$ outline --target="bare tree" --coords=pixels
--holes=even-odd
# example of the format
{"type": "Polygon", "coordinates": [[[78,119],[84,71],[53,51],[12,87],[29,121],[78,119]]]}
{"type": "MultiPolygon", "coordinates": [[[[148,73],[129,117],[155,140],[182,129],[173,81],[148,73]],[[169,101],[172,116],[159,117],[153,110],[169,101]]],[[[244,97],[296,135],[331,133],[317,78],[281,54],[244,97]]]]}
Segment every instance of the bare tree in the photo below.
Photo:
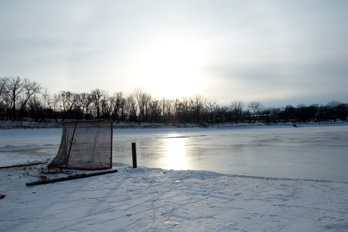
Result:
{"type": "Polygon", "coordinates": [[[46,87],[43,93],[42,92],[43,107],[46,108],[51,109],[52,107],[52,103],[53,103],[50,95],[47,88],[46,87]]]}
{"type": "MultiPolygon", "coordinates": [[[[42,110],[43,110],[46,117],[49,118],[57,120],[56,119],[56,106],[57,106],[53,96],[49,93],[47,88],[45,88],[44,92],[42,92],[41,96],[42,96],[41,100],[42,104],[42,110]]],[[[31,102],[31,107],[34,103],[35,106],[35,102],[31,102]]]]}
{"type": "Polygon", "coordinates": [[[330,108],[334,108],[342,104],[341,102],[337,101],[331,101],[327,103],[327,106],[330,108]]]}
{"type": "Polygon", "coordinates": [[[31,98],[30,99],[28,102],[29,113],[31,117],[32,118],[36,121],[45,121],[46,116],[45,118],[44,108],[41,102],[41,99],[36,96],[35,96],[31,98]]]}
{"type": "Polygon", "coordinates": [[[253,112],[253,114],[257,114],[260,109],[261,111],[262,105],[259,101],[252,101],[254,102],[250,102],[248,106],[253,112]]]}
{"type": "Polygon", "coordinates": [[[111,115],[112,110],[110,109],[112,108],[111,105],[110,98],[106,92],[104,92],[104,94],[101,100],[101,116],[104,118],[109,118],[111,115]]]}
{"type": "Polygon", "coordinates": [[[176,99],[175,106],[175,116],[178,122],[192,122],[192,115],[191,102],[193,106],[193,102],[190,101],[192,100],[186,97],[183,97],[181,101],[178,99],[176,99]]]}
{"type": "Polygon", "coordinates": [[[78,102],[79,103],[77,103],[82,110],[82,111],[85,115],[86,119],[88,117],[88,113],[91,105],[92,103],[92,98],[91,94],[87,93],[80,93],[79,95],[78,102]]]}
{"type": "Polygon", "coordinates": [[[230,110],[231,112],[234,117],[235,123],[238,123],[238,119],[239,121],[241,116],[242,116],[244,104],[242,101],[236,100],[232,102],[231,101],[230,110]]]}
{"type": "Polygon", "coordinates": [[[161,107],[160,101],[156,100],[151,100],[149,104],[149,118],[150,122],[159,122],[161,117],[162,112],[161,107]]]}
{"type": "Polygon", "coordinates": [[[175,110],[176,106],[175,102],[179,100],[171,100],[164,98],[163,97],[161,101],[161,105],[162,111],[163,121],[167,123],[169,122],[173,122],[174,120],[175,110]]]}
{"type": "Polygon", "coordinates": [[[248,106],[252,111],[254,116],[254,122],[256,119],[257,115],[262,108],[263,107],[261,103],[258,101],[252,101],[254,102],[250,102],[248,106]]]}
{"type": "Polygon", "coordinates": [[[24,79],[25,84],[24,85],[24,91],[22,95],[22,97],[20,109],[20,118],[26,107],[28,102],[35,94],[40,93],[41,89],[41,86],[36,82],[31,82],[30,80],[24,79]]]}
{"type": "Polygon", "coordinates": [[[204,104],[206,100],[200,95],[197,95],[193,98],[192,97],[191,101],[191,105],[193,101],[193,107],[192,109],[194,121],[196,123],[200,122],[201,118],[204,108],[204,104]]]}
{"type": "Polygon", "coordinates": [[[153,97],[149,94],[145,92],[144,92],[140,89],[135,89],[134,94],[135,98],[136,98],[139,110],[139,117],[141,121],[146,121],[148,116],[149,103],[151,102],[152,98],[153,97]]]}
{"type": "Polygon", "coordinates": [[[58,109],[60,109],[60,113],[59,111],[60,115],[62,112],[60,101],[60,95],[58,94],[54,94],[53,97],[52,101],[54,116],[53,116],[55,121],[58,122],[58,117],[60,116],[57,116],[58,109]]]}
{"type": "Polygon", "coordinates": [[[101,98],[107,94],[106,92],[99,89],[96,89],[92,91],[91,95],[91,99],[93,103],[96,110],[96,117],[99,118],[100,118],[101,111],[102,109],[102,102],[103,98],[101,98]]]}
{"type": "Polygon", "coordinates": [[[118,122],[121,120],[122,121],[124,120],[124,116],[126,99],[124,98],[123,97],[123,93],[121,92],[119,92],[115,94],[110,98],[111,109],[112,115],[112,120],[118,122]]]}
{"type": "Polygon", "coordinates": [[[69,91],[61,91],[58,96],[59,106],[60,107],[63,119],[63,121],[68,119],[69,117],[69,115],[76,104],[76,94],[69,91]]]}
{"type": "Polygon", "coordinates": [[[16,113],[16,105],[19,99],[20,94],[25,91],[25,86],[27,83],[22,81],[19,77],[15,78],[8,78],[8,80],[6,84],[6,90],[9,102],[10,109],[10,113],[9,118],[11,119],[15,119],[16,113]]]}
{"type": "Polygon", "coordinates": [[[5,113],[7,108],[8,102],[8,95],[6,87],[7,87],[8,78],[0,78],[0,117],[6,118],[5,117],[5,113]]]}
{"type": "Polygon", "coordinates": [[[127,120],[132,122],[137,120],[137,105],[135,97],[132,94],[127,97],[125,106],[125,110],[128,117],[127,120]]]}
{"type": "Polygon", "coordinates": [[[35,94],[40,92],[41,88],[39,84],[35,82],[31,82],[31,81],[27,79],[23,79],[23,80],[19,77],[15,78],[8,78],[5,86],[9,102],[10,108],[10,116],[11,120],[16,118],[16,112],[18,103],[20,106],[19,108],[21,113],[23,111],[29,99],[35,94]]]}
{"type": "Polygon", "coordinates": [[[6,88],[8,80],[8,78],[0,78],[0,100],[1,100],[3,96],[4,96],[6,92],[6,88]]]}
{"type": "Polygon", "coordinates": [[[209,120],[209,121],[213,123],[214,122],[215,122],[217,111],[217,110],[219,106],[216,102],[217,101],[206,101],[205,103],[205,107],[208,114],[209,120]]]}

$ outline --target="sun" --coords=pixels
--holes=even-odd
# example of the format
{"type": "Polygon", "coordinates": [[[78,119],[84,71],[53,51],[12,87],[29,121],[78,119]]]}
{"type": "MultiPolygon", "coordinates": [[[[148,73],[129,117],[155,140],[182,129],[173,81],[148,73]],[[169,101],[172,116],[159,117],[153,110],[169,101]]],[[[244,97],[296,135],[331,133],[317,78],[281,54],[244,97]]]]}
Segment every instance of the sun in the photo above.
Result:
{"type": "Polygon", "coordinates": [[[202,85],[202,80],[203,76],[201,68],[203,62],[202,49],[192,38],[172,36],[172,37],[165,36],[157,39],[146,46],[143,49],[139,54],[135,67],[134,67],[138,81],[141,85],[140,87],[157,97],[171,99],[194,95],[198,93],[202,85]]]}

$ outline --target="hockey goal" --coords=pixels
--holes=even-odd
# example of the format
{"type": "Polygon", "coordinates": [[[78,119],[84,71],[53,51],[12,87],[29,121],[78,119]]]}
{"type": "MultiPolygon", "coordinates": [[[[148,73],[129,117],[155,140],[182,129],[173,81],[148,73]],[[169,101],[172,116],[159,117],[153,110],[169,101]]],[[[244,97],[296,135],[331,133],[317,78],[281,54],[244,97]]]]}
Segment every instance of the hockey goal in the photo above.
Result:
{"type": "Polygon", "coordinates": [[[100,170],[112,168],[112,152],[113,130],[113,125],[111,120],[87,120],[85,121],[81,121],[67,122],[63,123],[63,131],[60,146],[57,154],[48,167],[51,168],[61,168],[85,170],[100,170]]]}

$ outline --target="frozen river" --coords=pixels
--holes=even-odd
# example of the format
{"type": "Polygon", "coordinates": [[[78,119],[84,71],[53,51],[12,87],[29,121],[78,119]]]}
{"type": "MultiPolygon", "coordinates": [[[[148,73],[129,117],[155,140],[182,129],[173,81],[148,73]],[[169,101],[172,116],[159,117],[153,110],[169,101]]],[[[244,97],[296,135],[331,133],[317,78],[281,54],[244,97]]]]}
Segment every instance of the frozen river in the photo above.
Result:
{"type": "MultiPolygon", "coordinates": [[[[270,126],[248,127],[222,129],[216,128],[182,128],[148,129],[114,129],[113,159],[115,163],[121,163],[132,164],[131,153],[131,143],[135,142],[137,146],[138,166],[143,166],[167,169],[186,170],[206,170],[229,174],[256,176],[290,178],[313,179],[348,181],[348,125],[344,124],[331,126],[305,126],[296,128],[287,126],[270,126]]],[[[38,156],[52,158],[56,155],[60,143],[61,129],[13,129],[11,130],[0,130],[0,154],[37,157],[38,156]]],[[[6,162],[0,158],[0,166],[5,166],[6,162]]]]}

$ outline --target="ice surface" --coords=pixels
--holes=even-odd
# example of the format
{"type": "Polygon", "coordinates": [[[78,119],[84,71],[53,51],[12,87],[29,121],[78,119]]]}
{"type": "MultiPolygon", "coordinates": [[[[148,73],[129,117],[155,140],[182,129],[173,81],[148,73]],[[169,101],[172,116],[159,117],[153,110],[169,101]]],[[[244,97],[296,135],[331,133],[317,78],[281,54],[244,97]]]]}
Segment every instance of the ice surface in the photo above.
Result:
{"type": "MultiPolygon", "coordinates": [[[[7,195],[0,202],[0,231],[175,231],[348,231],[348,181],[339,181],[344,178],[342,166],[346,175],[347,159],[347,126],[339,127],[284,128],[204,129],[115,129],[115,141],[114,168],[118,169],[119,173],[38,186],[26,187],[25,183],[38,180],[43,165],[15,168],[0,169],[0,192],[7,195]],[[125,163],[130,162],[130,142],[137,142],[140,166],[151,166],[155,164],[167,169],[141,167],[133,169],[125,163]],[[222,174],[206,171],[168,170],[175,167],[179,169],[189,169],[210,167],[221,168],[220,172],[227,170],[240,175],[222,174]],[[308,172],[317,180],[307,180],[308,172]],[[300,179],[292,177],[296,172],[300,179]],[[287,178],[278,178],[283,175],[287,178]]],[[[59,145],[61,131],[56,129],[24,130],[0,130],[0,166],[32,161],[39,161],[54,157],[59,145]]]]}
{"type": "Polygon", "coordinates": [[[271,177],[337,180],[348,181],[348,173],[346,169],[348,165],[348,126],[305,126],[296,128],[292,127],[283,127],[275,126],[222,129],[212,128],[204,129],[200,128],[172,129],[131,129],[115,130],[114,137],[114,161],[131,164],[131,153],[130,146],[131,142],[137,142],[138,165],[149,167],[180,170],[206,170],[231,174],[271,177]]]}
{"type": "MultiPolygon", "coordinates": [[[[219,128],[168,128],[146,129],[114,129],[113,161],[131,165],[131,142],[137,142],[138,166],[180,170],[203,170],[231,174],[271,177],[332,180],[348,181],[348,174],[346,170],[348,166],[348,128],[347,123],[339,126],[310,126],[306,125],[301,127],[269,126],[234,128],[223,129],[219,128]]],[[[61,135],[61,129],[14,129],[12,130],[0,130],[0,166],[5,162],[1,154],[21,154],[34,157],[39,156],[52,159],[57,153],[61,135]]]]}

